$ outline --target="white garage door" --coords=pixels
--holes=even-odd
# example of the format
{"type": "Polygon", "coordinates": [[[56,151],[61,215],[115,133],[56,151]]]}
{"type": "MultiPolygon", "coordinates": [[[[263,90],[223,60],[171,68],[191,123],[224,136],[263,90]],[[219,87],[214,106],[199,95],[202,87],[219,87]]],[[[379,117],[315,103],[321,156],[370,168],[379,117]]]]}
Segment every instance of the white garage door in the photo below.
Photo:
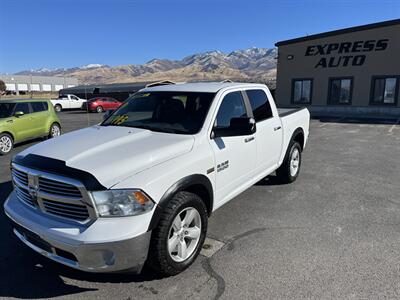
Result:
{"type": "Polygon", "coordinates": [[[31,91],[40,91],[40,84],[32,84],[30,85],[31,91]]]}
{"type": "Polygon", "coordinates": [[[16,89],[16,85],[14,84],[7,83],[6,86],[6,90],[11,91],[15,91],[16,89]]]}
{"type": "Polygon", "coordinates": [[[75,87],[75,85],[68,85],[68,88],[75,87]]]}
{"type": "Polygon", "coordinates": [[[28,84],[18,84],[18,90],[21,91],[28,91],[28,84]]]}
{"type": "Polygon", "coordinates": [[[49,84],[42,84],[42,91],[51,91],[51,85],[49,84]]]}
{"type": "Polygon", "coordinates": [[[59,91],[59,90],[63,89],[63,85],[55,85],[55,91],[59,91]]]}

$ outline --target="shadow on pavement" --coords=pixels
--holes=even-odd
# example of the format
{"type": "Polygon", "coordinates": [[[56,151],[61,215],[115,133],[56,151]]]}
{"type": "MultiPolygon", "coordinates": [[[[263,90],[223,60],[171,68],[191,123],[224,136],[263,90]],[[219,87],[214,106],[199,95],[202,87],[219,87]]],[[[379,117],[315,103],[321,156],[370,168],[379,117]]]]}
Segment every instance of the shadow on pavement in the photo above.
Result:
{"type": "Polygon", "coordinates": [[[340,116],[313,116],[312,119],[314,120],[318,120],[322,123],[331,123],[354,124],[362,124],[385,125],[392,125],[399,124],[399,120],[400,120],[398,117],[393,117],[383,118],[373,117],[365,116],[367,117],[356,116],[352,117],[350,116],[346,117],[340,116]]]}
{"type": "Polygon", "coordinates": [[[62,277],[66,277],[75,280],[81,280],[87,282],[108,282],[112,283],[139,282],[149,281],[159,279],[158,275],[147,268],[140,275],[122,274],[97,274],[81,272],[56,263],[38,254],[24,245],[18,239],[13,233],[8,218],[4,212],[3,205],[6,199],[12,190],[12,183],[9,181],[0,183],[0,234],[1,238],[0,257],[0,298],[5,297],[11,297],[29,299],[47,298],[66,295],[71,295],[91,291],[97,291],[97,288],[85,288],[65,283],[62,277]]]}
{"type": "Polygon", "coordinates": [[[254,185],[259,186],[269,186],[280,185],[284,185],[287,183],[282,183],[278,178],[276,175],[270,175],[266,177],[259,181],[254,185]]]}

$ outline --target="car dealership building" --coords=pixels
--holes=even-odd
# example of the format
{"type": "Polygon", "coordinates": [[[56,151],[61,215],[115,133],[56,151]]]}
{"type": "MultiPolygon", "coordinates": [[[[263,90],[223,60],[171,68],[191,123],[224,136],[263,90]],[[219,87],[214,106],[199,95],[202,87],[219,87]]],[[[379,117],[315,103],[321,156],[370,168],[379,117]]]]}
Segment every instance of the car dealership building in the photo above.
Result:
{"type": "Polygon", "coordinates": [[[399,86],[400,82],[400,19],[334,31],[278,42],[278,65],[276,99],[279,107],[290,107],[307,106],[313,114],[349,114],[400,116],[399,86]]]}

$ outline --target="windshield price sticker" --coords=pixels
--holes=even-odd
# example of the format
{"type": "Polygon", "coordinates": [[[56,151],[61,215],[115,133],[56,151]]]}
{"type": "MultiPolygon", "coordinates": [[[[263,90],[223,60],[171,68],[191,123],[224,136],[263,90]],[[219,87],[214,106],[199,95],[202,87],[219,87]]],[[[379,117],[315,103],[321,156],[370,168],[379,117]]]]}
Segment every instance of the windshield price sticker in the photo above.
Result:
{"type": "Polygon", "coordinates": [[[128,115],[123,115],[121,116],[116,116],[111,123],[111,124],[115,125],[119,125],[127,121],[129,117],[128,115]]]}

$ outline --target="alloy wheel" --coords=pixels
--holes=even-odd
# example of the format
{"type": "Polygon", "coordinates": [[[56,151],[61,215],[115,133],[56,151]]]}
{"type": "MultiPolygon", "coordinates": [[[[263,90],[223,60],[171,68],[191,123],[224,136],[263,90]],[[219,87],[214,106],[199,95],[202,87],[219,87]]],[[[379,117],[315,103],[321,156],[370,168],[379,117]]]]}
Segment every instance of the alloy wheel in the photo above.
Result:
{"type": "Polygon", "coordinates": [[[182,262],[189,258],[195,251],[200,239],[201,235],[201,227],[202,227],[200,214],[194,207],[189,207],[179,212],[173,221],[171,227],[169,231],[168,240],[168,251],[170,256],[174,261],[178,262],[182,262]]]}

